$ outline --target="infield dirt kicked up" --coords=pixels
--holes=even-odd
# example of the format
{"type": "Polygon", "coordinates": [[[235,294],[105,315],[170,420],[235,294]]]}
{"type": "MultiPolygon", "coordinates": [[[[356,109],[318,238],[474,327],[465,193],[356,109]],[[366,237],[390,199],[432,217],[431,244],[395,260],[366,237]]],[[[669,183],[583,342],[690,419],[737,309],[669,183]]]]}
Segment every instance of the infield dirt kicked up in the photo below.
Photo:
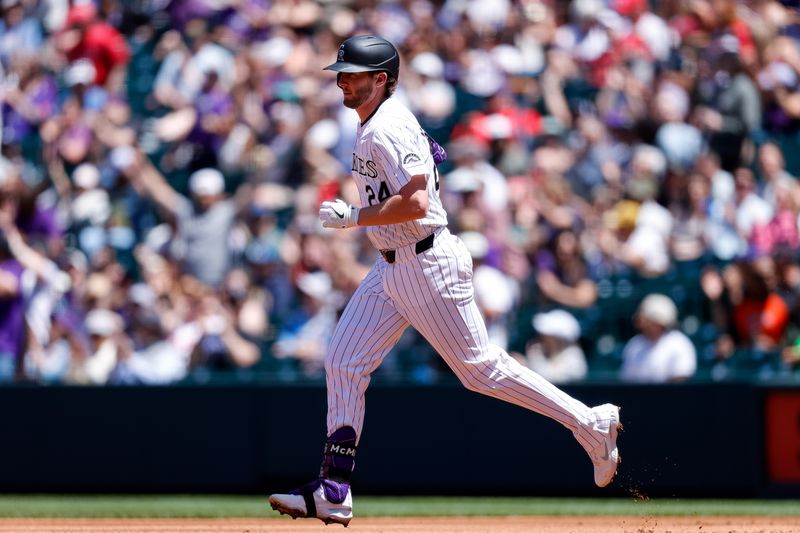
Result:
{"type": "Polygon", "coordinates": [[[570,533],[601,533],[610,532],[655,533],[660,532],[681,533],[686,532],[757,533],[800,532],[800,517],[720,516],[507,516],[503,517],[433,517],[415,518],[371,517],[354,519],[347,528],[337,525],[325,526],[317,520],[266,519],[188,519],[34,518],[0,519],[0,533],[185,533],[213,532],[218,533],[282,533],[322,531],[329,533],[570,533]]]}

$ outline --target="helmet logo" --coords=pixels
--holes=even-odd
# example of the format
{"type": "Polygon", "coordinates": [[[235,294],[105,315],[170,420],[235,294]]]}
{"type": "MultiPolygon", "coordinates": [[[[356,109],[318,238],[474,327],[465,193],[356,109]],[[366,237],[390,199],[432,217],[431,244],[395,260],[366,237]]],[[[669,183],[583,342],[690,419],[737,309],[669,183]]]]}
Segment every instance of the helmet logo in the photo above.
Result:
{"type": "Polygon", "coordinates": [[[344,49],[344,45],[343,45],[341,46],[340,47],[338,53],[337,61],[341,61],[340,62],[344,60],[344,53],[345,53],[344,49]]]}

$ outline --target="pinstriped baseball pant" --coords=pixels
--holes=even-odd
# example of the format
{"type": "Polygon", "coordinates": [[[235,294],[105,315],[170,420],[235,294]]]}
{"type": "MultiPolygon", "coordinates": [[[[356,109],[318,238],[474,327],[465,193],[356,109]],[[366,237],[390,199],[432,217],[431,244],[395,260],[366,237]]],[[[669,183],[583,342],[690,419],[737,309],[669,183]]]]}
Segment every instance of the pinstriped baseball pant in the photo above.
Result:
{"type": "Polygon", "coordinates": [[[425,337],[468,389],[512,403],[554,419],[572,432],[587,452],[602,444],[602,438],[593,431],[595,416],[589,407],[568,395],[531,370],[517,362],[498,346],[489,344],[485,325],[474,298],[472,282],[472,259],[463,243],[444,228],[437,235],[432,248],[416,255],[412,246],[396,250],[397,262],[390,264],[379,258],[350,300],[336,328],[325,360],[328,404],[327,425],[329,435],[341,426],[352,426],[360,440],[365,408],[365,394],[372,372],[378,367],[409,325],[425,337]]]}

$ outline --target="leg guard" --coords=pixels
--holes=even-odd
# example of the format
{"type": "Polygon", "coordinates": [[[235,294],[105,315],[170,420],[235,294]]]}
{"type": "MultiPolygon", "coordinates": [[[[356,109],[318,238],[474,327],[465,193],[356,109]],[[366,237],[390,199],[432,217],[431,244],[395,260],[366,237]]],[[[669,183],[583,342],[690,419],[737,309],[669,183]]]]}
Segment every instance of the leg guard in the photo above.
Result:
{"type": "Polygon", "coordinates": [[[325,445],[323,459],[320,472],[320,478],[333,480],[341,483],[345,483],[349,484],[352,472],[354,468],[356,451],[356,433],[353,427],[347,426],[337,428],[328,438],[325,445]]]}

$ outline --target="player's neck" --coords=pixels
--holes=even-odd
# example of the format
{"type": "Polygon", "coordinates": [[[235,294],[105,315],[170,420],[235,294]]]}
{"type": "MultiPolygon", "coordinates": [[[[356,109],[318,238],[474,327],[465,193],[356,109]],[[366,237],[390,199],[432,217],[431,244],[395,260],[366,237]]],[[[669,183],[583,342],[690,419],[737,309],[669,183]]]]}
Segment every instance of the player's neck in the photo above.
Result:
{"type": "Polygon", "coordinates": [[[377,97],[379,98],[371,99],[366,102],[361,106],[356,109],[360,119],[362,125],[368,121],[374,114],[380,106],[388,97],[377,97]]]}

